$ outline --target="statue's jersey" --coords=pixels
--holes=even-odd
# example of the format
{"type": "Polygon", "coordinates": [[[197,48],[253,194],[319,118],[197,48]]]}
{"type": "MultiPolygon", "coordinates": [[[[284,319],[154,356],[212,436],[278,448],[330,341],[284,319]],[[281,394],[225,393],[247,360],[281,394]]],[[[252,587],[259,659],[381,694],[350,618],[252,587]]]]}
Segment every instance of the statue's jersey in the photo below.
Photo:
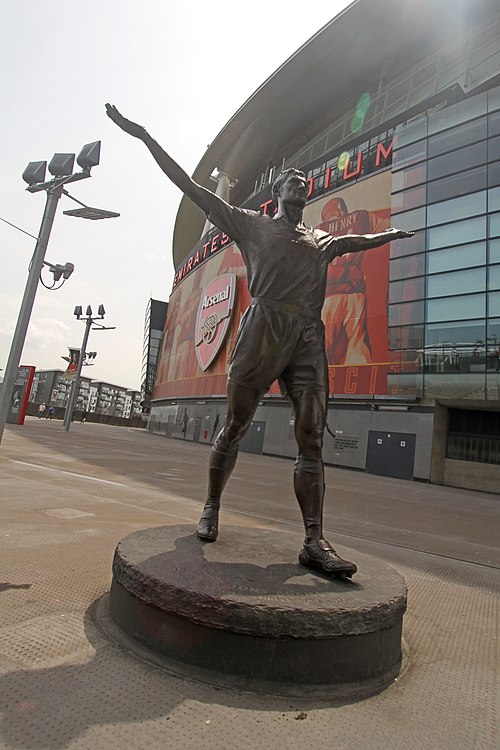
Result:
{"type": "Polygon", "coordinates": [[[309,228],[302,225],[292,229],[284,219],[275,220],[269,216],[231,206],[220,199],[216,201],[207,215],[210,221],[231,237],[239,246],[245,263],[249,290],[253,298],[262,298],[283,304],[298,305],[308,314],[316,317],[320,315],[325,296],[328,265],[334,258],[351,251],[353,241],[348,237],[336,238],[321,230],[309,228]]]}

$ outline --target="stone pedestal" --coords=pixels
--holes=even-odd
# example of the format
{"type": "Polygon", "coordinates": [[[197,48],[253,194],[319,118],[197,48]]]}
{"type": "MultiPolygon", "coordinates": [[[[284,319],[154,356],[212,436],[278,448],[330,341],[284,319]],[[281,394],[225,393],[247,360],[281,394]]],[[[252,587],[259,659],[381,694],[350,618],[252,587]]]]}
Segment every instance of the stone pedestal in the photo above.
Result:
{"type": "Polygon", "coordinates": [[[223,526],[217,543],[204,543],[197,539],[192,527],[176,525],[147,529],[124,538],[117,546],[113,566],[113,580],[109,600],[110,617],[126,635],[171,669],[220,685],[287,695],[318,695],[357,698],[373,694],[390,684],[400,672],[402,621],[406,606],[406,587],[399,573],[372,557],[335,545],[342,556],[356,561],[359,571],[351,581],[331,578],[309,571],[296,562],[302,538],[294,533],[223,526]]]}

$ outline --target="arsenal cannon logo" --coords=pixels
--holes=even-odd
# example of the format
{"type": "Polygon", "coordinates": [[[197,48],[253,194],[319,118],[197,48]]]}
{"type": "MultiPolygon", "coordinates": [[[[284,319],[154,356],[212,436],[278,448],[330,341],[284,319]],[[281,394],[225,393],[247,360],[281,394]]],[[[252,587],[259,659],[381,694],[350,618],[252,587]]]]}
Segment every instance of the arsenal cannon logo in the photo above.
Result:
{"type": "Polygon", "coordinates": [[[209,367],[218,353],[225,338],[228,329],[236,291],[236,274],[225,274],[218,277],[205,287],[202,294],[197,313],[195,333],[196,354],[200,368],[204,371],[209,367]]]}

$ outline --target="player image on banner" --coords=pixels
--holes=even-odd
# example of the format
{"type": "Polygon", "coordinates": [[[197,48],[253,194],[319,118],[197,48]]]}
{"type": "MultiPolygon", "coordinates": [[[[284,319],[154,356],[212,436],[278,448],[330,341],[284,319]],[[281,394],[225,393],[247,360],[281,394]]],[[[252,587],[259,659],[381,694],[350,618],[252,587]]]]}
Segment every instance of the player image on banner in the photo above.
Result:
{"type": "Polygon", "coordinates": [[[69,362],[68,366],[64,374],[64,378],[67,380],[71,380],[75,378],[79,363],[80,353],[80,349],[69,348],[69,357],[64,357],[62,358],[69,362]]]}
{"type": "MultiPolygon", "coordinates": [[[[386,378],[388,356],[387,303],[389,268],[389,245],[379,249],[376,256],[370,252],[350,253],[335,259],[329,266],[326,295],[322,316],[325,326],[327,354],[331,377],[336,380],[331,393],[367,395],[387,393],[386,378]]],[[[390,172],[377,175],[310,204],[304,213],[307,222],[335,236],[383,232],[391,226],[390,199],[391,181],[390,172]]]]}

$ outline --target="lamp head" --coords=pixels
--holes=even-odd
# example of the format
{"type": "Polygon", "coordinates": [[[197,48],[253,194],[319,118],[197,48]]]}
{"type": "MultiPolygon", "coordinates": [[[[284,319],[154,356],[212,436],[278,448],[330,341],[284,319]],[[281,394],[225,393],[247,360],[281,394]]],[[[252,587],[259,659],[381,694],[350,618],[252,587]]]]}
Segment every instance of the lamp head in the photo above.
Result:
{"type": "Polygon", "coordinates": [[[70,262],[66,262],[66,263],[63,267],[62,274],[64,279],[68,279],[70,277],[74,270],[74,264],[70,262]]]}
{"type": "Polygon", "coordinates": [[[77,157],[77,164],[85,171],[90,171],[91,168],[98,165],[100,161],[100,155],[101,141],[97,141],[84,145],[77,157]]]}
{"type": "Polygon", "coordinates": [[[82,306],[76,306],[74,310],[74,315],[78,318],[76,319],[80,319],[82,315],[82,306]]]}
{"type": "Polygon", "coordinates": [[[105,309],[103,305],[104,304],[100,304],[98,310],[98,314],[102,317],[104,317],[105,313],[105,309]]]}
{"type": "Polygon", "coordinates": [[[30,186],[40,183],[44,183],[45,178],[47,163],[46,161],[38,161],[36,162],[30,162],[24,171],[22,175],[22,179],[30,186]]]}
{"type": "Polygon", "coordinates": [[[67,153],[55,153],[48,166],[50,173],[55,177],[72,175],[75,156],[75,154],[67,153]]]}
{"type": "Polygon", "coordinates": [[[70,277],[74,270],[74,265],[68,261],[65,265],[59,264],[54,265],[48,264],[51,272],[53,273],[55,283],[63,277],[65,281],[70,277]]]}

